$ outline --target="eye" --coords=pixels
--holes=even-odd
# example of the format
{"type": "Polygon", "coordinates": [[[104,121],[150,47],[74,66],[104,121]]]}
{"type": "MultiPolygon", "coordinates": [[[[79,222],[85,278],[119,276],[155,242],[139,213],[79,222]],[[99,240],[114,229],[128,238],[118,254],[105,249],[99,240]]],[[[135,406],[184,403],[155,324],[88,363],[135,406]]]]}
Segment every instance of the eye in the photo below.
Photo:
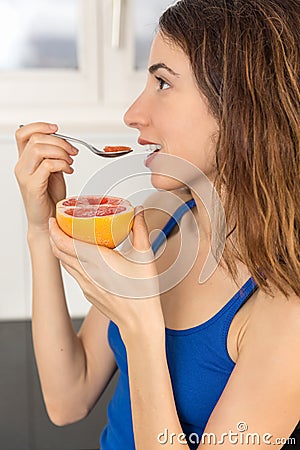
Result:
{"type": "Polygon", "coordinates": [[[170,88],[170,86],[166,81],[161,78],[157,76],[155,78],[157,79],[158,83],[159,90],[165,90],[169,88],[170,88]]]}

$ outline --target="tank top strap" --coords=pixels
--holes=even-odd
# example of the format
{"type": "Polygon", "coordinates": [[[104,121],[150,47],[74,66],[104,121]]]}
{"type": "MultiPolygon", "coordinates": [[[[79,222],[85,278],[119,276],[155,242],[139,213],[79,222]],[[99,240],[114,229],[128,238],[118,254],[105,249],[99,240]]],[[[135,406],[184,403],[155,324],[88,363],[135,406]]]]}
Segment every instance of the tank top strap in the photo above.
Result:
{"type": "MultiPolygon", "coordinates": [[[[224,322],[223,332],[223,336],[227,338],[228,331],[233,318],[237,312],[242,306],[254,293],[258,288],[258,286],[255,281],[253,277],[250,277],[237,293],[233,296],[224,308],[222,308],[222,313],[226,311],[226,319],[224,322]]],[[[184,203],[176,209],[171,218],[170,218],[152,244],[152,248],[154,255],[163,243],[167,238],[170,233],[175,226],[179,222],[183,215],[191,209],[197,205],[195,201],[192,197],[192,199],[184,203]]]]}
{"type": "Polygon", "coordinates": [[[228,307],[222,329],[222,340],[225,345],[225,348],[227,348],[227,341],[229,329],[231,324],[234,317],[238,311],[251,297],[255,293],[258,288],[258,286],[253,277],[250,277],[247,281],[241,288],[232,298],[228,304],[228,307]]]}
{"type": "Polygon", "coordinates": [[[235,315],[238,310],[253,294],[258,288],[258,286],[253,277],[250,277],[237,293],[234,296],[231,301],[231,315],[235,315]]]}
{"type": "Polygon", "coordinates": [[[183,204],[179,207],[177,209],[173,214],[171,218],[168,221],[154,241],[151,246],[154,254],[156,254],[157,251],[166,239],[172,230],[175,226],[178,223],[185,213],[197,205],[194,199],[191,199],[183,204]]]}

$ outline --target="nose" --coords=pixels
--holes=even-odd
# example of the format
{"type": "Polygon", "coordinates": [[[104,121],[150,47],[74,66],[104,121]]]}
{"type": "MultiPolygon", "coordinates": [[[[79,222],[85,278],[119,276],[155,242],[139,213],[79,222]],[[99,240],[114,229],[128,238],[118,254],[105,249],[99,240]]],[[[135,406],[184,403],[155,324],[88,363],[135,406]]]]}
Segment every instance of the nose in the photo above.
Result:
{"type": "Polygon", "coordinates": [[[146,104],[145,92],[142,92],[140,95],[133,103],[128,109],[124,115],[123,119],[125,124],[129,127],[135,128],[139,129],[148,125],[149,123],[149,105],[146,104]]]}

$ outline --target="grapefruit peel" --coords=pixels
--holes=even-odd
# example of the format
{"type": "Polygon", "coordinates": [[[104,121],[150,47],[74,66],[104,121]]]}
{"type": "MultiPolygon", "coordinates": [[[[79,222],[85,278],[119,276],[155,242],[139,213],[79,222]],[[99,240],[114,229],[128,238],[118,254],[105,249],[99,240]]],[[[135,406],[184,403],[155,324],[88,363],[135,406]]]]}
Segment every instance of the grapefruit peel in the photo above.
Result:
{"type": "Polygon", "coordinates": [[[93,244],[104,246],[113,249],[123,242],[129,234],[133,226],[134,208],[129,201],[119,197],[108,196],[86,195],[87,196],[70,197],[59,201],[56,206],[56,218],[59,226],[67,235],[76,239],[93,244]]]}

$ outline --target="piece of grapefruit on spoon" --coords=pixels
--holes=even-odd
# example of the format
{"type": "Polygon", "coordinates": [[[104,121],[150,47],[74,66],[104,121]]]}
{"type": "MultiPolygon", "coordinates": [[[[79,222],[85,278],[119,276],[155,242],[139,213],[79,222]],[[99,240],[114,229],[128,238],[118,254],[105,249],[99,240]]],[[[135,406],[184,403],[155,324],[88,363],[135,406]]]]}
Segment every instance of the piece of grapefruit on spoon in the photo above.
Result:
{"type": "Polygon", "coordinates": [[[105,246],[109,248],[114,248],[124,241],[129,234],[133,226],[134,208],[129,201],[119,197],[97,195],[87,195],[67,198],[57,203],[56,208],[56,219],[61,229],[69,236],[82,241],[94,244],[105,246]]]}

